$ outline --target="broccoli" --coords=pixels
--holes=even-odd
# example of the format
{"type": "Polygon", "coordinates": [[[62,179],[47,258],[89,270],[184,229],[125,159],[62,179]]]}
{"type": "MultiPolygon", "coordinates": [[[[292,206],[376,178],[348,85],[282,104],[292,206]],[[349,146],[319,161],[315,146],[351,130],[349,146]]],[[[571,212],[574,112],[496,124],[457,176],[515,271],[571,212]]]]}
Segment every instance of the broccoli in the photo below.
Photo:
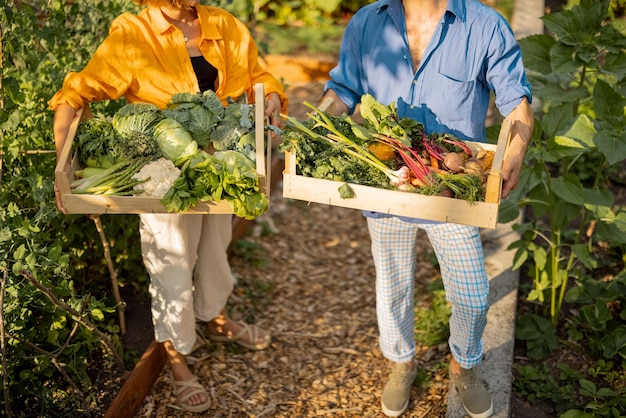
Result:
{"type": "Polygon", "coordinates": [[[124,159],[130,159],[143,156],[157,159],[163,156],[158,143],[154,137],[140,132],[131,132],[123,137],[119,136],[112,141],[110,141],[110,155],[117,161],[124,159]]]}

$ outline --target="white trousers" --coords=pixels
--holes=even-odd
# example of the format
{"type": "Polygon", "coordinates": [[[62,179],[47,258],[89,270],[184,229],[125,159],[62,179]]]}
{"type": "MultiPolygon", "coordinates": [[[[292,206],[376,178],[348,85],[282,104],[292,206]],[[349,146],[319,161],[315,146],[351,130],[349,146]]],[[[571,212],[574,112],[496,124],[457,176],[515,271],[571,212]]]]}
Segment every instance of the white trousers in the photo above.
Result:
{"type": "Polygon", "coordinates": [[[152,317],[154,326],[155,338],[158,342],[171,341],[177,352],[185,355],[190,353],[196,340],[196,321],[207,322],[217,317],[225,306],[235,284],[235,279],[230,269],[226,252],[232,237],[232,215],[172,214],[140,214],[140,230],[143,261],[150,276],[150,288],[152,317]]]}

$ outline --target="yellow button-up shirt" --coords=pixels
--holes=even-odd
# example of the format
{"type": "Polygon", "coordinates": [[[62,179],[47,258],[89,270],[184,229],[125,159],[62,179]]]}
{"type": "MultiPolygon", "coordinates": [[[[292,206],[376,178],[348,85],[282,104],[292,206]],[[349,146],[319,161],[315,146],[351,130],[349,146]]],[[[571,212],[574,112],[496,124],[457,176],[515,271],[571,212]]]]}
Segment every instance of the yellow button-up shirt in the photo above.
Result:
{"type": "MultiPolygon", "coordinates": [[[[149,102],[163,109],[175,92],[199,92],[198,83],[185,44],[183,33],[166,20],[159,8],[145,8],[138,16],[128,13],[122,14],[113,21],[108,36],[98,48],[84,69],[79,72],[70,72],[66,76],[62,87],[48,103],[53,111],[60,104],[68,104],[77,110],[91,102],[125,97],[128,102],[149,102]]],[[[281,83],[260,66],[257,47],[247,27],[224,9],[198,5],[197,10],[202,32],[199,47],[203,55],[218,71],[217,96],[226,104],[226,98],[236,99],[247,92],[250,102],[254,102],[253,85],[263,82],[266,95],[274,92],[280,95],[283,113],[287,111],[288,102],[281,83]]]]}

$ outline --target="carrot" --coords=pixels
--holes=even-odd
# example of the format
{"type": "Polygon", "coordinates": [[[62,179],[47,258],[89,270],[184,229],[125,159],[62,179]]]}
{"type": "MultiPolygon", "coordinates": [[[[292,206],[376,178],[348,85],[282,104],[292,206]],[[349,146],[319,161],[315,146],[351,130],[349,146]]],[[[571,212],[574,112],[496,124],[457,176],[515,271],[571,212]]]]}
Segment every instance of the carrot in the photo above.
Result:
{"type": "Polygon", "coordinates": [[[439,169],[439,161],[434,156],[430,155],[430,165],[432,168],[439,169]]]}

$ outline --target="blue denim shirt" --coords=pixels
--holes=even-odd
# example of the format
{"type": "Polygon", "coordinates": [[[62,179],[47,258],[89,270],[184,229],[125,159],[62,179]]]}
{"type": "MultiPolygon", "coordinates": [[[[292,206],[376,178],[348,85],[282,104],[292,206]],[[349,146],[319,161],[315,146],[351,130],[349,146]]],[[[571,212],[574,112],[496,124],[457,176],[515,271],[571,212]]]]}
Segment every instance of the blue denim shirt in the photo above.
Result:
{"type": "MultiPolygon", "coordinates": [[[[438,132],[451,133],[462,139],[483,142],[487,139],[485,123],[491,92],[495,93],[497,107],[503,116],[508,115],[526,96],[530,102],[532,97],[526,78],[520,48],[507,21],[496,11],[475,0],[448,0],[447,8],[438,25],[417,69],[413,68],[406,31],[404,12],[401,0],[379,0],[360,9],[349,22],[343,35],[338,64],[330,73],[331,78],[324,88],[334,90],[352,113],[363,94],[369,94],[385,105],[395,102],[400,117],[410,117],[422,123],[427,134],[438,132]]],[[[365,212],[369,216],[382,216],[373,214],[365,212]]]]}

